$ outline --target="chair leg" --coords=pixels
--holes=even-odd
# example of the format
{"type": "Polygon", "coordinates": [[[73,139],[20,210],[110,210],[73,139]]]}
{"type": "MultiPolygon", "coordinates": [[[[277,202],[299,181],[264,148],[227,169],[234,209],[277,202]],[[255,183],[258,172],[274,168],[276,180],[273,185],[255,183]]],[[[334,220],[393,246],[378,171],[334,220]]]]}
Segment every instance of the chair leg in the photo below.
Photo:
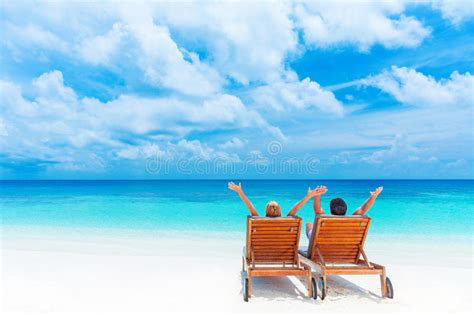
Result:
{"type": "Polygon", "coordinates": [[[324,290],[325,295],[327,295],[328,286],[327,283],[327,279],[326,272],[323,273],[324,290]]]}
{"type": "Polygon", "coordinates": [[[313,296],[312,287],[312,274],[311,269],[307,269],[308,274],[307,277],[307,285],[308,297],[312,297],[313,296]]]}
{"type": "Polygon", "coordinates": [[[381,291],[382,297],[385,298],[387,294],[386,276],[385,269],[384,267],[381,276],[380,274],[381,291]]]}
{"type": "Polygon", "coordinates": [[[248,278],[248,294],[249,298],[251,297],[252,293],[252,285],[251,276],[249,273],[248,278]]]}

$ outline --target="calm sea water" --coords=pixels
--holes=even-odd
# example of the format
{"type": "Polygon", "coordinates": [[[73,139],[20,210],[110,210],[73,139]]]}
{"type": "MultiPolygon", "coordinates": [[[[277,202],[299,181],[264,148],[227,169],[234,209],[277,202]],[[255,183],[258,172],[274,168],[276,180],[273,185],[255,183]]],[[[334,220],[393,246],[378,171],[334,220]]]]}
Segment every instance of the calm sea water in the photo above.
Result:
{"type": "MultiPolygon", "coordinates": [[[[206,232],[243,231],[248,211],[235,193],[227,189],[227,181],[209,181],[0,181],[0,212],[3,226],[76,227],[99,228],[122,228],[140,230],[185,230],[206,232]]],[[[295,203],[304,196],[308,187],[323,183],[330,190],[322,198],[323,207],[328,210],[330,198],[343,197],[352,212],[369,196],[369,191],[380,185],[384,185],[384,190],[368,214],[375,220],[370,233],[376,234],[461,235],[472,236],[474,208],[474,181],[431,181],[339,180],[335,181],[327,180],[316,181],[292,180],[288,181],[242,181],[244,190],[260,213],[264,214],[265,203],[270,200],[279,201],[285,213],[295,203]]],[[[311,200],[298,214],[307,222],[314,219],[311,200]]]]}

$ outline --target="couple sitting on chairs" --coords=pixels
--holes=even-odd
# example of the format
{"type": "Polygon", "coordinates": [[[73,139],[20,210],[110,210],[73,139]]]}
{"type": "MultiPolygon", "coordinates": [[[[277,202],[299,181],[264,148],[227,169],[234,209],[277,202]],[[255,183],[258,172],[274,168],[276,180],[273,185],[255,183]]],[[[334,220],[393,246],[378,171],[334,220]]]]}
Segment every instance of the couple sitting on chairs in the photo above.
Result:
{"type": "Polygon", "coordinates": [[[253,205],[243,192],[241,184],[237,185],[230,181],[228,188],[237,192],[250,211],[251,216],[247,217],[247,236],[242,259],[243,291],[245,302],[252,294],[251,283],[253,277],[270,276],[303,276],[307,277],[309,296],[317,299],[319,290],[321,299],[325,298],[327,290],[326,277],[332,275],[380,275],[382,297],[393,298],[393,289],[390,279],[386,276],[385,267],[369,261],[363,247],[370,224],[371,219],[363,215],[370,209],[383,187],[379,187],[374,191],[370,193],[370,197],[350,216],[345,217],[348,205],[340,198],[336,198],[330,201],[331,216],[325,216],[321,205],[320,196],[328,191],[325,186],[319,186],[312,190],[309,188],[305,197],[293,206],[286,217],[282,217],[280,206],[274,201],[270,201],[266,206],[266,217],[258,217],[258,213],[253,205]],[[309,245],[307,249],[299,248],[299,238],[302,221],[296,214],[312,197],[315,216],[314,227],[312,223],[306,223],[306,234],[309,240],[309,245]],[[318,274],[317,278],[313,277],[313,270],[318,274]]]}
{"type": "MultiPolygon", "coordinates": [[[[312,190],[309,187],[305,197],[293,206],[293,208],[288,212],[287,216],[295,216],[301,207],[303,207],[306,202],[313,198],[313,207],[315,215],[316,216],[324,215],[325,213],[321,206],[320,196],[327,192],[326,186],[318,186],[312,190]]],[[[379,187],[374,191],[370,193],[370,197],[356,210],[351,215],[365,215],[372,206],[378,196],[382,191],[384,187],[379,187]]],[[[241,182],[237,185],[230,181],[228,188],[238,193],[238,194],[249,210],[252,216],[258,216],[258,213],[253,205],[242,190],[241,182]]],[[[342,198],[335,198],[330,201],[330,214],[338,216],[345,216],[348,207],[342,198]]],[[[281,217],[281,209],[279,205],[276,201],[269,201],[266,206],[266,217],[281,217]]],[[[306,225],[306,234],[309,240],[313,229],[313,224],[308,222],[306,225]]]]}

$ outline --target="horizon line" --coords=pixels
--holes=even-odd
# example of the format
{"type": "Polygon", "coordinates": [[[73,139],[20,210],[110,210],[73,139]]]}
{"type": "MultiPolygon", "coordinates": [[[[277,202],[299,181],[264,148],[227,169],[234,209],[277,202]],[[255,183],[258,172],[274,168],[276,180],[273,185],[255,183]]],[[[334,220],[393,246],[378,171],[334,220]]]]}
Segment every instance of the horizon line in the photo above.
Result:
{"type": "Polygon", "coordinates": [[[425,178],[413,179],[408,178],[404,179],[403,178],[391,179],[384,178],[376,179],[353,179],[349,178],[345,179],[336,179],[334,178],[330,179],[326,178],[322,179],[279,179],[257,179],[253,178],[247,179],[231,179],[233,178],[221,179],[218,178],[214,179],[184,179],[176,178],[174,179],[0,179],[0,182],[7,181],[313,181],[318,180],[341,181],[373,181],[377,180],[390,181],[455,181],[453,180],[461,181],[474,181],[474,178],[456,178],[434,179],[425,178]]]}

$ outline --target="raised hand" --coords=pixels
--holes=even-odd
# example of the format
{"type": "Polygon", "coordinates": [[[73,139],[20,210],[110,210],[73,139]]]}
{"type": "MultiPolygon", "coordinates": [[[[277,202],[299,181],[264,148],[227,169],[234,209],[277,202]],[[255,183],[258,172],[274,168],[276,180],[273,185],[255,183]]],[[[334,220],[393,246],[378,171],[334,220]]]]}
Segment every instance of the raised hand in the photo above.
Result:
{"type": "Polygon", "coordinates": [[[382,185],[375,190],[370,192],[370,196],[362,205],[362,206],[357,209],[353,214],[354,215],[364,215],[370,209],[377,198],[378,195],[382,192],[383,188],[382,185]]]}
{"type": "Polygon", "coordinates": [[[236,183],[230,182],[228,183],[228,188],[238,193],[242,192],[242,187],[240,181],[238,185],[234,184],[236,183]]]}
{"type": "Polygon", "coordinates": [[[383,186],[378,187],[375,191],[372,191],[370,192],[371,196],[376,197],[383,191],[383,186]]]}
{"type": "Polygon", "coordinates": [[[228,184],[228,188],[238,193],[239,196],[246,205],[248,208],[252,216],[258,216],[258,214],[255,208],[245,194],[242,189],[242,186],[240,182],[239,183],[237,186],[234,182],[229,182],[228,184]]]}
{"type": "Polygon", "coordinates": [[[327,191],[327,190],[326,186],[317,186],[315,189],[311,190],[310,186],[308,189],[307,196],[312,197],[321,195],[326,193],[327,191]]]}
{"type": "Polygon", "coordinates": [[[317,186],[315,190],[319,191],[318,192],[318,195],[322,195],[326,193],[327,191],[327,187],[325,186],[317,186]]]}
{"type": "MultiPolygon", "coordinates": [[[[308,188],[307,195],[300,201],[296,204],[293,207],[288,213],[287,216],[292,216],[296,215],[296,214],[301,207],[303,207],[306,202],[312,198],[320,195],[326,193],[327,189],[325,186],[317,186],[316,188],[312,190],[309,186],[308,188]]],[[[319,198],[315,198],[315,200],[318,199],[319,201],[319,198]]]]}

